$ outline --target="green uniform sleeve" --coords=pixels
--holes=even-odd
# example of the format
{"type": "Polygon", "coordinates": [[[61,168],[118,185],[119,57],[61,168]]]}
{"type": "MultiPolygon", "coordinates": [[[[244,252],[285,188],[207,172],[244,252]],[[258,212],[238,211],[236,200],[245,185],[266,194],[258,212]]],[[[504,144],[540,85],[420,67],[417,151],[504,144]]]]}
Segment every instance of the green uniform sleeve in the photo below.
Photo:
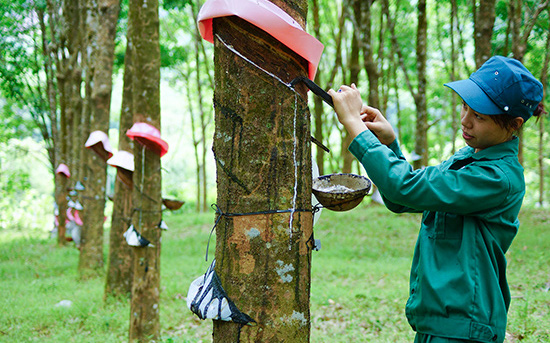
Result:
{"type": "Polygon", "coordinates": [[[493,208],[504,202],[511,189],[509,180],[505,173],[493,163],[476,162],[458,170],[448,170],[445,164],[414,170],[410,164],[405,160],[395,142],[388,147],[380,143],[373,133],[367,130],[355,138],[349,149],[362,164],[373,182],[385,198],[387,207],[392,211],[399,212],[412,210],[421,211],[427,210],[448,212],[467,215],[493,208]]]}
{"type": "MultiPolygon", "coordinates": [[[[391,211],[397,213],[418,213],[423,211],[409,207],[394,203],[391,201],[381,193],[382,198],[386,207],[391,211]]],[[[406,161],[405,157],[400,149],[397,139],[391,143],[388,147],[399,159],[406,161]]]]}

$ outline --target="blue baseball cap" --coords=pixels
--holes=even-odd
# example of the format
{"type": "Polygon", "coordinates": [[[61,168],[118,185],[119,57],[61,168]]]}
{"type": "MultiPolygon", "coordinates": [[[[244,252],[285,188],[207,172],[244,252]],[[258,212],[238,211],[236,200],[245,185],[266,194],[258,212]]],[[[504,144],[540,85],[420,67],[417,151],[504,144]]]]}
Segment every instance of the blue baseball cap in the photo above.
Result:
{"type": "Polygon", "coordinates": [[[493,56],[488,60],[475,72],[468,79],[451,82],[444,85],[455,91],[465,102],[470,108],[479,113],[487,115],[496,115],[507,114],[514,117],[521,117],[526,121],[531,117],[543,97],[543,86],[518,60],[499,56],[493,56]]]}

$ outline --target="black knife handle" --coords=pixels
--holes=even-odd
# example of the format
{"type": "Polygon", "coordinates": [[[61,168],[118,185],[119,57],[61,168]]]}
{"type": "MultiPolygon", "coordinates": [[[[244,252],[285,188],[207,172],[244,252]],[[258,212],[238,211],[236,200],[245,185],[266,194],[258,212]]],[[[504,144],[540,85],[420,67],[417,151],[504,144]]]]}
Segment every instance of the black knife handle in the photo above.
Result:
{"type": "Polygon", "coordinates": [[[319,96],[329,105],[333,108],[334,108],[334,106],[332,98],[329,94],[320,87],[318,85],[308,78],[303,76],[299,76],[291,81],[290,84],[292,86],[296,85],[297,83],[302,82],[315,94],[319,96]]]}

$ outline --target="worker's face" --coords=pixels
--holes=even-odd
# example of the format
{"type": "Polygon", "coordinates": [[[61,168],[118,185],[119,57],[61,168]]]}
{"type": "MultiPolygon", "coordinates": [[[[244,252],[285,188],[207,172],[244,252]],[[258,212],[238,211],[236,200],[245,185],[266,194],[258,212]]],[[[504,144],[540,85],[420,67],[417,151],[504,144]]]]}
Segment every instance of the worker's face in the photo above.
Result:
{"type": "Polygon", "coordinates": [[[461,112],[461,117],[462,135],[468,145],[473,148],[477,152],[484,149],[510,140],[512,136],[512,132],[498,125],[490,116],[474,112],[464,101],[461,112]]]}

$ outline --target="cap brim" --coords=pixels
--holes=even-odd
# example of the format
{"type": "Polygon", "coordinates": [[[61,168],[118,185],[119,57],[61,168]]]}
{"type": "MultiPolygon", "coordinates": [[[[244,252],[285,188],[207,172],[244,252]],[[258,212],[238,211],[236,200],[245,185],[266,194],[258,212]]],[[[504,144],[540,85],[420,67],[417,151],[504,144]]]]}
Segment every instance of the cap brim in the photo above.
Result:
{"type": "Polygon", "coordinates": [[[507,113],[498,107],[476,83],[470,79],[466,79],[443,84],[455,91],[471,109],[478,113],[488,115],[498,115],[507,113]]]}

